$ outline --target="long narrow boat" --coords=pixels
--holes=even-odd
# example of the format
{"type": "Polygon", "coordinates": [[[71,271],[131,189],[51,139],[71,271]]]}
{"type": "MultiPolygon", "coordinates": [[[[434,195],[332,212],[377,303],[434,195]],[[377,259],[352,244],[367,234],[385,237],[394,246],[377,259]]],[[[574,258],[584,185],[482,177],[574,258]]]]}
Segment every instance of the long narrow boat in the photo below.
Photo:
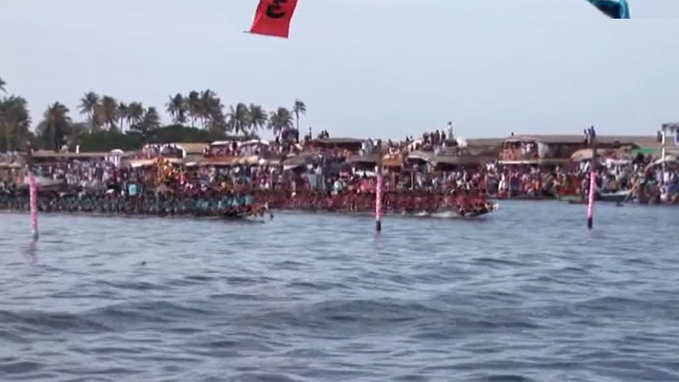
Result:
{"type": "MultiPolygon", "coordinates": [[[[630,198],[631,190],[625,190],[623,191],[612,192],[602,193],[596,193],[596,201],[607,202],[620,203],[624,202],[630,198]]],[[[568,200],[569,204],[587,204],[587,201],[580,198],[568,200]]]]}
{"type": "Polygon", "coordinates": [[[478,208],[467,211],[460,209],[441,208],[435,211],[418,211],[420,212],[404,211],[401,213],[386,213],[389,215],[394,215],[418,217],[447,218],[472,218],[486,215],[496,211],[500,208],[498,203],[487,202],[483,208],[478,208]]]}

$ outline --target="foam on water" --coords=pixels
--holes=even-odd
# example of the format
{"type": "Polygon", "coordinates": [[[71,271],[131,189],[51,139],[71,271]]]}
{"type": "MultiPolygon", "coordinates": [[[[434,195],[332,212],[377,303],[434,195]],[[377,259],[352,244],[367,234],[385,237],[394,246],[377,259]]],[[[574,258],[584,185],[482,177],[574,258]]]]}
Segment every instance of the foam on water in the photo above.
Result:
{"type": "Polygon", "coordinates": [[[0,214],[0,380],[69,381],[171,380],[175,381],[412,381],[679,380],[679,272],[674,237],[679,217],[675,208],[598,206],[594,232],[586,231],[583,206],[544,202],[505,202],[498,212],[480,219],[441,219],[385,217],[383,234],[375,236],[371,216],[282,213],[265,225],[207,220],[42,215],[42,241],[32,245],[28,215],[0,214]]]}

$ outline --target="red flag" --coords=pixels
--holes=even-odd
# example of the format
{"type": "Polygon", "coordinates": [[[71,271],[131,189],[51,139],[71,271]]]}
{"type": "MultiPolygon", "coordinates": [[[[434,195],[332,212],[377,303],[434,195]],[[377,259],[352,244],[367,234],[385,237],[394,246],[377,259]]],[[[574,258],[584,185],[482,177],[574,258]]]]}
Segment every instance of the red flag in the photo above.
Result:
{"type": "Polygon", "coordinates": [[[297,0],[260,0],[250,32],[253,33],[287,38],[289,34],[289,28],[291,20],[297,4],[297,0]]]}

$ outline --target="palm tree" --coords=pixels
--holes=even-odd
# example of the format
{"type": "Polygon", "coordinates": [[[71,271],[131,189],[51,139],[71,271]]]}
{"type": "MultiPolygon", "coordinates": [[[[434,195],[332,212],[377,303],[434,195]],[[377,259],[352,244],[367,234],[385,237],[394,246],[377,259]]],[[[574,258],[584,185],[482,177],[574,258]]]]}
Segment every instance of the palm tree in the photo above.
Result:
{"type": "Polygon", "coordinates": [[[277,111],[271,113],[269,119],[268,128],[273,131],[274,134],[279,136],[284,131],[292,127],[293,125],[292,120],[292,116],[289,110],[283,107],[279,107],[277,111]]]}
{"type": "Polygon", "coordinates": [[[142,109],[142,116],[138,123],[133,124],[130,128],[137,131],[146,140],[147,140],[152,131],[160,127],[160,115],[155,107],[151,106],[145,110],[142,109]]]}
{"type": "Polygon", "coordinates": [[[160,127],[160,115],[154,106],[150,106],[144,114],[144,119],[141,121],[142,135],[147,138],[152,131],[160,127]]]}
{"type": "Polygon", "coordinates": [[[220,133],[224,132],[227,128],[226,116],[224,114],[223,110],[224,106],[222,103],[220,98],[213,94],[207,103],[208,121],[208,128],[213,136],[215,136],[220,133]]]}
{"type": "Polygon", "coordinates": [[[0,101],[0,127],[4,132],[5,140],[5,144],[4,151],[9,152],[10,142],[10,127],[8,122],[10,110],[10,103],[8,99],[4,99],[0,101]]]}
{"type": "Polygon", "coordinates": [[[207,110],[209,115],[216,113],[220,110],[222,110],[224,106],[221,101],[221,100],[215,93],[210,91],[210,96],[207,100],[206,104],[207,110]]]}
{"type": "Polygon", "coordinates": [[[71,123],[68,133],[64,138],[67,145],[71,146],[75,146],[82,142],[85,138],[90,132],[87,123],[81,122],[71,123]]]}
{"type": "Polygon", "coordinates": [[[199,114],[202,120],[203,129],[207,127],[207,122],[216,111],[218,108],[221,109],[221,101],[212,90],[207,89],[200,93],[199,104],[199,114]]]}
{"type": "Polygon", "coordinates": [[[208,130],[209,134],[213,137],[217,137],[221,135],[228,127],[225,116],[222,110],[221,106],[217,109],[213,110],[210,116],[208,123],[208,130]]]}
{"type": "Polygon", "coordinates": [[[9,152],[12,147],[12,140],[14,140],[14,149],[20,149],[22,145],[22,137],[29,135],[29,130],[31,119],[27,107],[27,101],[22,97],[11,96],[0,101],[0,127],[4,129],[5,145],[5,151],[9,152]]]}
{"type": "Polygon", "coordinates": [[[144,116],[143,125],[150,130],[152,130],[160,127],[161,122],[160,120],[160,116],[155,107],[149,107],[146,112],[144,116]]]}
{"type": "Polygon", "coordinates": [[[230,106],[230,111],[228,114],[228,125],[230,130],[235,131],[236,134],[245,132],[245,128],[250,124],[249,121],[250,119],[248,107],[243,103],[238,103],[235,108],[232,106],[230,106]]]}
{"type": "Polygon", "coordinates": [[[261,106],[253,104],[250,104],[249,109],[249,127],[252,132],[266,125],[268,118],[268,116],[261,106]]]}
{"type": "Polygon", "coordinates": [[[107,124],[110,129],[114,129],[117,118],[117,102],[114,97],[108,96],[103,96],[101,100],[101,115],[103,123],[107,124]]]}
{"type": "Polygon", "coordinates": [[[145,111],[143,105],[139,102],[133,102],[128,105],[128,108],[126,118],[131,129],[137,129],[137,126],[141,123],[144,116],[145,111]]]}
{"type": "Polygon", "coordinates": [[[80,113],[88,115],[89,121],[93,130],[99,127],[100,122],[98,116],[99,103],[100,101],[99,95],[92,91],[88,92],[81,98],[79,107],[80,113]]]}
{"type": "Polygon", "coordinates": [[[305,115],[306,111],[306,107],[305,103],[301,100],[300,99],[296,99],[293,107],[293,111],[295,115],[296,119],[296,127],[299,132],[299,115],[300,113],[304,115],[305,115]]]}
{"type": "Polygon", "coordinates": [[[4,131],[5,139],[5,151],[9,153],[9,126],[6,121],[8,112],[8,107],[7,100],[3,99],[0,103],[0,127],[4,131]]]}
{"type": "Polygon", "coordinates": [[[195,122],[196,118],[200,117],[201,113],[201,98],[199,93],[195,90],[190,92],[187,101],[187,110],[189,115],[191,119],[191,127],[195,127],[195,122]]]}
{"type": "Polygon", "coordinates": [[[59,151],[65,137],[68,133],[71,122],[71,118],[68,116],[69,110],[66,106],[56,101],[54,104],[50,105],[43,115],[43,120],[38,128],[47,147],[51,146],[55,151],[59,151]]]}
{"type": "Polygon", "coordinates": [[[124,132],[124,123],[125,119],[127,119],[129,111],[129,109],[128,105],[121,101],[120,101],[117,107],[117,113],[116,113],[118,120],[119,118],[121,132],[125,133],[124,132]]]}
{"type": "Polygon", "coordinates": [[[145,112],[141,121],[141,122],[135,125],[133,129],[137,130],[146,140],[148,137],[152,131],[160,127],[160,117],[155,107],[149,107],[145,112]]]}
{"type": "Polygon", "coordinates": [[[0,91],[5,92],[6,92],[5,87],[3,87],[7,84],[6,83],[1,77],[0,80],[0,91]]]}
{"type": "Polygon", "coordinates": [[[166,109],[169,114],[173,117],[173,121],[178,124],[184,124],[186,121],[186,108],[187,104],[181,93],[177,93],[174,97],[170,96],[170,100],[166,105],[166,109]]]}

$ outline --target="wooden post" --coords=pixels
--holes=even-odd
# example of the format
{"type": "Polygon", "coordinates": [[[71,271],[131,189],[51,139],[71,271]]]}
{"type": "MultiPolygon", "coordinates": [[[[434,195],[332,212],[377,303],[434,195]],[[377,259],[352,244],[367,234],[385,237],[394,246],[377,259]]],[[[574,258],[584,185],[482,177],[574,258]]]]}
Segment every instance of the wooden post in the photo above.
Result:
{"type": "Polygon", "coordinates": [[[382,169],[383,165],[382,160],[382,144],[381,140],[377,140],[377,153],[376,176],[376,209],[375,213],[376,223],[376,230],[378,233],[381,232],[382,202],[382,187],[383,189],[382,169]]]}
{"type": "Polygon", "coordinates": [[[590,179],[589,196],[587,212],[587,226],[589,230],[593,229],[593,224],[594,208],[596,188],[596,179],[597,157],[597,145],[595,136],[591,136],[592,156],[590,167],[590,179]]]}

